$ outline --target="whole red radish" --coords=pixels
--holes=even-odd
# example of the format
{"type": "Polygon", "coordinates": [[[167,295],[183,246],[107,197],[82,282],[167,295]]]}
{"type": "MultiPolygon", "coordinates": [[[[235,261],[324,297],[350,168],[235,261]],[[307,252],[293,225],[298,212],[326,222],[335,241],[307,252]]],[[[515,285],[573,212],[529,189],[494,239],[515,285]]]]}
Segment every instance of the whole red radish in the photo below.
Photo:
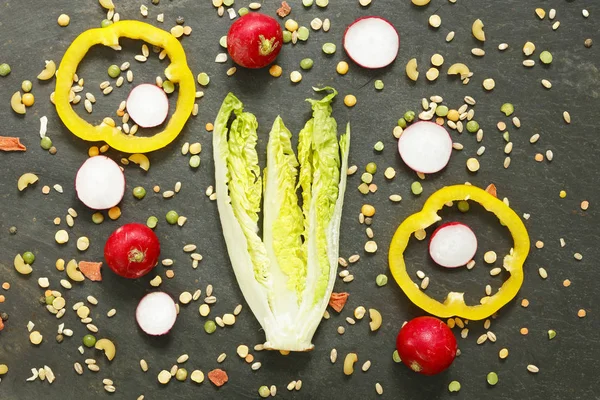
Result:
{"type": "Polygon", "coordinates": [[[441,372],[448,368],[452,363],[456,355],[457,347],[456,339],[448,326],[442,321],[436,318],[428,316],[414,318],[402,327],[397,337],[396,347],[402,362],[414,371],[426,375],[433,375],[441,372]]]}
{"type": "Polygon", "coordinates": [[[105,244],[104,255],[106,261],[108,265],[116,274],[126,278],[135,279],[145,275],[149,272],[157,265],[160,252],[160,243],[155,233],[145,225],[137,223],[130,223],[120,227],[112,233],[105,244]]]}
{"type": "Polygon", "coordinates": [[[283,37],[282,30],[277,20],[264,14],[258,13],[248,13],[237,20],[231,26],[227,36],[227,49],[233,61],[243,67],[256,69],[265,67],[275,60],[282,47],[283,41],[283,37]]]}

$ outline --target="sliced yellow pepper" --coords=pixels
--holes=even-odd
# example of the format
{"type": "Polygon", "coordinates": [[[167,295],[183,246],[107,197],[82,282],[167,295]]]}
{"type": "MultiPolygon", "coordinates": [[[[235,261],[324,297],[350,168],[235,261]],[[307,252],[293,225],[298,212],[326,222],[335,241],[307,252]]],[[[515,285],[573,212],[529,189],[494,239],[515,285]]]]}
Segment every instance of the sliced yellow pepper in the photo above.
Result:
{"type": "Polygon", "coordinates": [[[120,21],[103,28],[90,29],[80,34],[71,44],[64,55],[58,70],[54,99],[58,115],[69,130],[78,137],[90,141],[104,141],[117,150],[129,153],[144,153],[153,151],[166,146],[176,138],[184,126],[192,111],[195,99],[195,84],[194,77],[187,64],[185,52],[180,42],[169,33],[146,23],[135,21],[120,21]],[[111,47],[118,47],[120,37],[141,40],[164,49],[171,62],[165,70],[165,75],[168,80],[179,85],[179,92],[175,110],[165,129],[161,132],[151,137],[146,137],[127,135],[115,127],[102,123],[95,126],[90,124],[78,115],[73,109],[69,101],[69,97],[74,75],[79,64],[92,46],[100,44],[111,47]]]}
{"type": "Polygon", "coordinates": [[[457,185],[442,188],[430,196],[425,203],[423,209],[419,212],[410,216],[401,223],[394,235],[390,245],[389,263],[392,274],[398,284],[412,302],[427,312],[441,318],[446,318],[456,316],[471,320],[482,320],[492,315],[516,296],[523,282],[523,265],[529,252],[530,242],[528,233],[522,221],[514,211],[500,200],[489,193],[477,187],[469,185],[457,185]],[[408,274],[403,254],[408,244],[411,235],[418,231],[427,228],[442,219],[437,213],[447,203],[461,200],[469,200],[477,202],[490,212],[494,213],[502,224],[506,226],[512,235],[514,243],[508,255],[504,257],[503,268],[511,274],[495,295],[483,297],[480,305],[468,306],[464,300],[464,293],[450,292],[443,303],[436,300],[424,293],[408,274]]]}

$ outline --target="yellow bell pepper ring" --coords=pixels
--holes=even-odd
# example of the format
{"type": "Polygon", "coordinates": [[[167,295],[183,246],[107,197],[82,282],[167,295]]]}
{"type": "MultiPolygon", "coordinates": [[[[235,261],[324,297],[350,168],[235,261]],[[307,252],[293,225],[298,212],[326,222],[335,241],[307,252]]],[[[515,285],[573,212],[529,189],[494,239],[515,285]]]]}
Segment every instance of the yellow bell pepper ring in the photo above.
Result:
{"type": "Polygon", "coordinates": [[[442,188],[430,196],[425,203],[421,211],[410,216],[400,224],[390,243],[389,260],[390,270],[397,283],[412,302],[427,312],[441,318],[446,318],[456,316],[470,320],[482,320],[492,315],[516,296],[523,282],[523,265],[530,250],[530,241],[528,233],[521,219],[511,208],[489,193],[477,187],[469,185],[455,185],[442,188]],[[511,234],[514,242],[509,254],[504,257],[503,264],[504,269],[510,273],[510,277],[506,280],[496,294],[484,297],[479,305],[468,306],[464,300],[464,293],[450,292],[443,303],[436,300],[424,293],[408,274],[403,254],[408,244],[411,235],[417,231],[428,227],[442,219],[437,213],[447,202],[470,200],[478,203],[498,217],[499,221],[507,227],[511,234]]]}
{"type": "Polygon", "coordinates": [[[87,30],[79,35],[71,44],[65,53],[58,69],[54,98],[57,113],[65,125],[73,134],[87,141],[104,141],[117,150],[129,153],[144,153],[153,151],[166,146],[178,136],[190,115],[194,106],[195,96],[195,82],[194,77],[187,64],[185,52],[180,42],[170,33],[146,23],[137,21],[120,21],[106,27],[87,30]],[[74,76],[79,64],[92,46],[100,44],[118,49],[120,37],[141,40],[164,49],[171,62],[164,72],[167,79],[174,83],[179,83],[179,91],[175,110],[167,125],[163,131],[150,137],[127,135],[115,127],[104,123],[94,126],[83,119],[74,111],[69,101],[69,97],[74,76]]]}

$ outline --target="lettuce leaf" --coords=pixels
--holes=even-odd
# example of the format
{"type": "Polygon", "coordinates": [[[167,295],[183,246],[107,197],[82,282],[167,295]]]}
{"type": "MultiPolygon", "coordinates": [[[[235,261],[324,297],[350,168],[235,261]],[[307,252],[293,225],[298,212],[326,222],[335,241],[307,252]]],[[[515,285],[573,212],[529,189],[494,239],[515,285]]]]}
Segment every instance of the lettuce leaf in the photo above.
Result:
{"type": "Polygon", "coordinates": [[[330,88],[323,88],[330,91],[322,100],[309,100],[314,114],[299,134],[298,159],[294,153],[291,142],[292,135],[279,116],[275,121],[270,132],[267,150],[267,163],[262,180],[256,151],[257,137],[257,122],[254,116],[243,111],[243,104],[231,93],[226,97],[217,117],[213,134],[217,199],[222,228],[231,262],[239,285],[249,305],[265,331],[267,348],[282,350],[304,351],[314,348],[311,342],[328,302],[335,280],[338,255],[339,231],[345,189],[350,137],[349,124],[338,142],[336,121],[331,116],[331,103],[337,92],[330,88]],[[263,238],[259,237],[258,223],[261,206],[261,195],[263,203],[263,238]],[[236,116],[228,130],[228,123],[232,114],[236,116]]]}

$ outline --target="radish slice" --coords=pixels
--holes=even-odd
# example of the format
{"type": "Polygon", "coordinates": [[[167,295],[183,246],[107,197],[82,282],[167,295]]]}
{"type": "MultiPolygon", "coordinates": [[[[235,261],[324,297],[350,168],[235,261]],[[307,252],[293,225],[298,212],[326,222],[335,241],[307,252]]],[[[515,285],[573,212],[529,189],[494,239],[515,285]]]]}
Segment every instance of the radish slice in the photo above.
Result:
{"type": "Polygon", "coordinates": [[[75,187],[78,199],[90,208],[99,210],[108,209],[115,206],[122,200],[125,190],[125,177],[118,164],[106,156],[101,155],[88,158],[78,170],[75,181],[75,187]]]}
{"type": "Polygon", "coordinates": [[[343,40],[343,45],[346,52],[351,59],[362,67],[372,69],[385,67],[393,62],[398,54],[400,39],[398,32],[390,22],[380,17],[375,16],[361,17],[355,21],[346,29],[343,40]]]}
{"type": "Polygon", "coordinates": [[[441,266],[448,268],[454,268],[463,266],[473,259],[477,249],[477,239],[474,233],[467,225],[457,222],[450,222],[442,225],[435,230],[431,237],[429,245],[429,252],[432,259],[441,266]]]}
{"type": "Polygon", "coordinates": [[[127,111],[129,115],[137,125],[144,128],[148,128],[157,126],[163,123],[167,117],[169,109],[168,98],[164,91],[156,85],[148,84],[141,84],[132,89],[128,97],[126,104],[127,111]]]}
{"type": "Polygon", "coordinates": [[[448,164],[452,150],[452,141],[450,136],[444,127],[428,121],[420,121],[405,129],[398,142],[398,149],[401,157],[408,166],[415,171],[427,174],[435,173],[441,170],[448,164]]]}
{"type": "Polygon", "coordinates": [[[138,304],[136,311],[136,319],[138,324],[143,331],[150,335],[157,336],[167,334],[171,329],[175,323],[177,316],[177,311],[175,303],[171,296],[164,292],[152,292],[143,297],[138,304]]]}

